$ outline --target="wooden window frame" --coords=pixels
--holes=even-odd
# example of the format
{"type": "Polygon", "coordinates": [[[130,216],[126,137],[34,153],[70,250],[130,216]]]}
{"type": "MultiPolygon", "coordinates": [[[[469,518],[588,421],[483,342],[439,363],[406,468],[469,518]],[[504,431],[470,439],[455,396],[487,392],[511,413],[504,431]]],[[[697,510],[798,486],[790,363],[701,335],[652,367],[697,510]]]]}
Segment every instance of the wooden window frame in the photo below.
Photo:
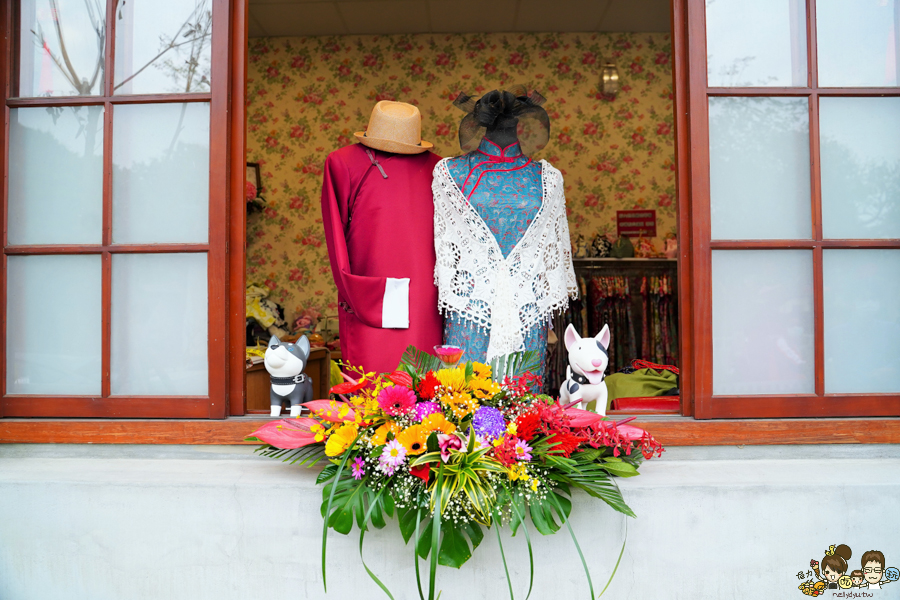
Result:
{"type": "Polygon", "coordinates": [[[4,118],[3,141],[0,148],[4,179],[2,203],[3,232],[2,265],[0,272],[0,313],[6,316],[6,290],[7,260],[9,256],[90,254],[101,256],[102,290],[101,394],[97,396],[8,395],[6,385],[6,318],[0,325],[0,359],[3,365],[0,377],[0,417],[114,417],[137,418],[224,418],[228,413],[227,401],[232,382],[229,376],[228,347],[229,306],[233,299],[229,282],[242,286],[244,277],[233,281],[233,258],[243,259],[242,243],[230,257],[228,245],[234,237],[230,229],[235,200],[231,178],[233,120],[232,101],[232,3],[227,0],[212,0],[211,89],[208,93],[114,95],[115,1],[107,0],[104,78],[104,88],[98,96],[10,98],[18,68],[19,1],[6,2],[0,10],[0,28],[6,35],[0,46],[0,66],[4,88],[4,118]],[[208,332],[208,394],[201,396],[152,396],[112,395],[110,390],[111,302],[111,264],[114,253],[200,253],[207,254],[208,332]],[[205,244],[112,244],[112,144],[114,107],[118,105],[177,103],[206,102],[210,108],[209,185],[209,238],[205,244]],[[10,108],[51,106],[104,106],[102,243],[98,245],[33,245],[9,246],[7,234],[8,178],[8,151],[10,108]]]}
{"type": "MultiPolygon", "coordinates": [[[[690,326],[695,342],[691,356],[693,379],[694,416],[699,419],[728,418],[859,417],[900,415],[900,394],[825,394],[824,363],[823,272],[823,250],[833,248],[900,249],[900,239],[864,240],[824,239],[822,228],[820,154],[819,149],[819,97],[871,97],[900,96],[900,87],[884,88],[824,88],[818,86],[815,0],[806,0],[807,87],[709,87],[707,80],[705,12],[705,0],[675,0],[686,3],[686,21],[689,40],[688,61],[691,70],[688,76],[690,157],[689,174],[678,183],[690,182],[689,207],[692,275],[690,295],[693,312],[690,326]],[[711,254],[713,250],[741,250],[745,249],[810,249],[813,253],[815,380],[814,393],[748,396],[730,395],[714,396],[713,390],[711,254]],[[762,97],[806,97],[810,104],[811,215],[813,228],[812,240],[711,240],[708,97],[762,97]]],[[[678,202],[688,196],[681,194],[678,202]]]]}
{"type": "MultiPolygon", "coordinates": [[[[711,390],[703,375],[711,373],[711,343],[710,317],[709,238],[695,238],[695,230],[709,228],[708,139],[704,9],[703,0],[672,0],[674,105],[675,109],[679,255],[678,267],[681,382],[681,416],[640,417],[636,422],[668,446],[758,444],[900,443],[900,418],[832,418],[725,420],[699,420],[728,416],[721,410],[709,411],[712,398],[697,393],[711,390]]],[[[223,388],[216,397],[211,386],[210,398],[215,400],[216,410],[200,416],[227,420],[155,419],[152,409],[141,421],[101,418],[52,419],[16,418],[0,419],[0,443],[90,443],[229,444],[242,443],[243,437],[267,421],[244,415],[245,381],[244,348],[245,227],[244,180],[246,122],[245,97],[248,31],[248,0],[213,0],[217,18],[228,10],[228,29],[219,20],[213,34],[214,95],[225,85],[228,101],[211,104],[211,114],[217,115],[217,132],[228,157],[211,167],[211,186],[226,185],[224,261],[216,275],[224,280],[222,285],[210,290],[210,306],[219,302],[227,325],[209,329],[210,345],[228,349],[216,371],[223,388]]],[[[9,70],[10,45],[0,43],[0,69],[9,70]]],[[[9,31],[10,13],[7,7],[0,11],[0,31],[9,31]]],[[[116,417],[123,416],[106,410],[85,417],[116,417]]],[[[5,303],[5,257],[0,292],[5,303]]],[[[0,158],[5,162],[5,143],[0,144],[0,158]]],[[[5,99],[9,91],[8,75],[2,74],[7,85],[5,99]]],[[[770,416],[785,417],[776,410],[770,416]]]]}

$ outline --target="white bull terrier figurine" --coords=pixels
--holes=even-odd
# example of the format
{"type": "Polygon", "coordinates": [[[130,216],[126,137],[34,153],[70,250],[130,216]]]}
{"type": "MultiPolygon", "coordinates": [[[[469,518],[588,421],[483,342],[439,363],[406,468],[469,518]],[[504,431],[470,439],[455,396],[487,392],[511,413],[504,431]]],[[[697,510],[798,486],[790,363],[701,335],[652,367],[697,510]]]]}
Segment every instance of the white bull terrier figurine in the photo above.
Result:
{"type": "Polygon", "coordinates": [[[610,336],[608,325],[604,325],[600,332],[593,338],[582,338],[570,323],[565,331],[564,340],[568,355],[567,379],[562,384],[560,390],[560,402],[564,405],[579,401],[579,408],[586,408],[587,402],[596,401],[596,412],[604,416],[606,411],[608,392],[604,379],[609,360],[608,351],[610,336]]]}

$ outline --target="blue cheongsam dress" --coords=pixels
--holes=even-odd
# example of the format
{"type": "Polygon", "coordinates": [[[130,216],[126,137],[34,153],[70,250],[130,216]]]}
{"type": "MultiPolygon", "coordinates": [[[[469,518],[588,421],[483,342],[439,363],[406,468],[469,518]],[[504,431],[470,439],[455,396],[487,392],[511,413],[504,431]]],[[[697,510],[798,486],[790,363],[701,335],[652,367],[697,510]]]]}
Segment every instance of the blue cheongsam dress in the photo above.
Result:
{"type": "MultiPolygon", "coordinates": [[[[503,148],[484,138],[477,150],[447,161],[448,170],[462,193],[480,216],[496,239],[504,257],[508,256],[523,236],[540,209],[543,199],[542,170],[540,163],[532,161],[522,153],[518,142],[503,148]]],[[[464,348],[463,360],[485,362],[489,342],[489,331],[472,322],[462,319],[451,313],[444,321],[444,343],[464,348]]],[[[546,354],[547,322],[541,322],[530,329],[524,341],[524,349],[535,351],[540,358],[541,366],[537,375],[543,376],[546,354]]]]}

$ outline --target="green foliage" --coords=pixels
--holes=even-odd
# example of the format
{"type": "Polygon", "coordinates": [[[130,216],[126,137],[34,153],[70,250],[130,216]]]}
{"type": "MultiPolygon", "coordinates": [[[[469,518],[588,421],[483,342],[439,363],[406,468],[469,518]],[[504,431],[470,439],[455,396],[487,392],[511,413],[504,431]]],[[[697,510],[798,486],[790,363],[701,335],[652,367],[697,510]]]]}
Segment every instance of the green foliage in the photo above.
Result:
{"type": "Polygon", "coordinates": [[[521,375],[528,371],[535,373],[540,370],[540,355],[534,351],[526,351],[522,352],[515,352],[494,358],[490,363],[492,371],[492,377],[495,381],[502,382],[505,377],[513,377],[521,375]]]}
{"type": "Polygon", "coordinates": [[[418,349],[413,345],[409,345],[401,357],[398,369],[405,367],[411,367],[416,374],[423,374],[429,371],[438,370],[444,366],[438,357],[418,349]]]}
{"type": "Polygon", "coordinates": [[[610,476],[610,468],[617,468],[629,463],[583,463],[573,459],[555,455],[547,455],[547,464],[554,467],[549,476],[557,485],[564,484],[570,485],[581,489],[590,495],[600,499],[619,512],[632,517],[636,516],[624,501],[620,490],[610,476]],[[620,465],[616,467],[610,465],[620,465]]]}
{"type": "Polygon", "coordinates": [[[255,453],[291,464],[298,464],[301,466],[312,467],[325,457],[324,446],[319,444],[314,444],[296,449],[280,449],[270,445],[266,445],[256,449],[255,453]]]}

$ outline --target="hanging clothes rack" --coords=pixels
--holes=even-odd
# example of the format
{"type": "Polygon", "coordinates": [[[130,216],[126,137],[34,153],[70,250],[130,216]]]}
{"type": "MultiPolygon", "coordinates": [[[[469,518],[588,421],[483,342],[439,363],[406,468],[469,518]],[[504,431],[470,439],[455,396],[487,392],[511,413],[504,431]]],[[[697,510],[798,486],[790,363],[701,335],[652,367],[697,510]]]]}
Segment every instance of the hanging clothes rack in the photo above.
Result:
{"type": "Polygon", "coordinates": [[[568,358],[562,339],[567,326],[570,322],[583,337],[596,335],[604,324],[608,324],[611,332],[608,375],[630,365],[633,359],[638,358],[661,364],[677,365],[677,261],[670,259],[630,259],[589,258],[573,260],[580,291],[579,299],[571,303],[567,311],[555,316],[552,326],[560,341],[549,348],[544,392],[555,395],[565,377],[568,358]]]}

